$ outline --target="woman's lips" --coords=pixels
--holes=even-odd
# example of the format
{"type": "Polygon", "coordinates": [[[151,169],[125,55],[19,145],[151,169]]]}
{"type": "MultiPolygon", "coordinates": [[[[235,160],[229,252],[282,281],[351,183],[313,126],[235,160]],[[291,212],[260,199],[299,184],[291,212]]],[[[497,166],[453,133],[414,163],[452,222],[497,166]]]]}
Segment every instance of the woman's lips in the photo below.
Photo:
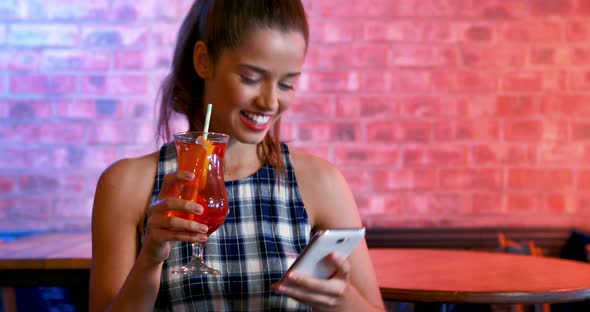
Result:
{"type": "Polygon", "coordinates": [[[243,111],[240,115],[242,122],[250,129],[256,131],[263,131],[267,129],[270,123],[271,117],[270,115],[247,112],[243,111]]]}

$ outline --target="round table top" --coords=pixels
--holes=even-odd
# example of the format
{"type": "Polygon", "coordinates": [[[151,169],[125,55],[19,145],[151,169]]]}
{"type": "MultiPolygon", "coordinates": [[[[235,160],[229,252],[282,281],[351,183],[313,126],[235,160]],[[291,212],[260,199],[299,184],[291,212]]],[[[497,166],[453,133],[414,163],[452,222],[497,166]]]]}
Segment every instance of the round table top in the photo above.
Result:
{"type": "Polygon", "coordinates": [[[539,257],[490,252],[434,249],[369,249],[384,299],[401,301],[461,303],[550,303],[576,301],[590,299],[590,264],[582,262],[546,257],[539,257]]]}

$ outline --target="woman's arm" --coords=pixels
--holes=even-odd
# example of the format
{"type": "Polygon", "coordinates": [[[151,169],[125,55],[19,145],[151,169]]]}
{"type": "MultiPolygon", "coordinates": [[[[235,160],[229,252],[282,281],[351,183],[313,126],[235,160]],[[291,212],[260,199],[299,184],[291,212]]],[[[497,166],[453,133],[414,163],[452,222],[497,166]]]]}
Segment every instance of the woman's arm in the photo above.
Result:
{"type": "MultiPolygon", "coordinates": [[[[153,154],[146,157],[118,162],[106,170],[99,180],[95,197],[95,202],[92,219],[92,258],[90,296],[90,311],[146,311],[153,310],[159,288],[163,262],[168,258],[170,251],[170,241],[200,242],[206,240],[206,226],[190,221],[174,217],[166,217],[166,210],[178,210],[198,214],[202,213],[202,207],[180,199],[164,198],[162,191],[157,201],[148,207],[155,176],[157,156],[153,154]],[[147,210],[147,227],[141,250],[139,250],[139,236],[147,210]]],[[[166,175],[162,184],[162,190],[181,180],[191,180],[195,176],[180,172],[174,172],[166,175]]]]}
{"type": "MultiPolygon", "coordinates": [[[[355,201],[346,181],[337,168],[328,162],[313,156],[292,150],[292,158],[297,180],[312,226],[317,229],[339,228],[362,227],[361,221],[355,201]]],[[[303,301],[325,300],[328,304],[321,305],[325,308],[352,311],[384,310],[383,302],[376,279],[373,267],[365,240],[363,240],[348,259],[341,259],[333,255],[328,259],[336,264],[339,269],[333,277],[326,281],[303,276],[295,277],[296,283],[302,288],[290,291],[298,291],[295,297],[303,301]],[[320,294],[325,294],[324,299],[320,294]]]]}
{"type": "Polygon", "coordinates": [[[139,226],[142,215],[148,204],[151,187],[155,173],[155,164],[146,159],[121,160],[112,165],[100,176],[96,191],[92,219],[92,256],[90,294],[90,311],[120,310],[123,302],[133,302],[137,310],[148,310],[153,308],[160,281],[161,266],[151,266],[136,260],[139,250],[139,226]],[[149,175],[135,169],[142,165],[147,165],[149,169],[149,175]]]}

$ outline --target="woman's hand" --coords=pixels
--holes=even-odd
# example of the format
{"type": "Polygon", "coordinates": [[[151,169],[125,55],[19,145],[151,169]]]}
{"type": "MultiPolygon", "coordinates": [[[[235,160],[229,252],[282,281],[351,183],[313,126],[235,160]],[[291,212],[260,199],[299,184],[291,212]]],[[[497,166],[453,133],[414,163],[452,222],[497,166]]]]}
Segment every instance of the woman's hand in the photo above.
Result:
{"type": "Polygon", "coordinates": [[[146,260],[153,264],[159,264],[165,261],[169,257],[171,241],[184,241],[193,243],[204,242],[207,240],[207,226],[196,222],[172,216],[167,216],[167,212],[171,210],[196,214],[203,214],[203,207],[197,203],[172,197],[178,188],[180,183],[190,181],[194,178],[194,174],[184,171],[178,171],[165,175],[157,201],[148,208],[146,230],[146,234],[140,254],[146,260]]]}
{"type": "Polygon", "coordinates": [[[322,279],[291,273],[287,277],[282,283],[273,285],[273,289],[278,292],[310,305],[313,311],[342,311],[346,310],[347,302],[357,296],[357,299],[362,299],[350,284],[349,281],[351,266],[347,259],[332,252],[327,258],[337,269],[335,273],[328,279],[322,279]]]}

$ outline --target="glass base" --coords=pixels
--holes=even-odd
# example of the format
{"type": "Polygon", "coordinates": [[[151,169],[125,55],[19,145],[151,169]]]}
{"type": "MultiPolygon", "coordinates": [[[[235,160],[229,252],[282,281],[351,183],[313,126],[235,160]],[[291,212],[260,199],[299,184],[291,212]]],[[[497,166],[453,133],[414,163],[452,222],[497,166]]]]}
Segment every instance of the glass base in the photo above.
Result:
{"type": "Polygon", "coordinates": [[[184,266],[179,267],[172,269],[172,273],[176,275],[219,275],[220,271],[209,267],[201,260],[193,256],[190,263],[184,266]]]}

